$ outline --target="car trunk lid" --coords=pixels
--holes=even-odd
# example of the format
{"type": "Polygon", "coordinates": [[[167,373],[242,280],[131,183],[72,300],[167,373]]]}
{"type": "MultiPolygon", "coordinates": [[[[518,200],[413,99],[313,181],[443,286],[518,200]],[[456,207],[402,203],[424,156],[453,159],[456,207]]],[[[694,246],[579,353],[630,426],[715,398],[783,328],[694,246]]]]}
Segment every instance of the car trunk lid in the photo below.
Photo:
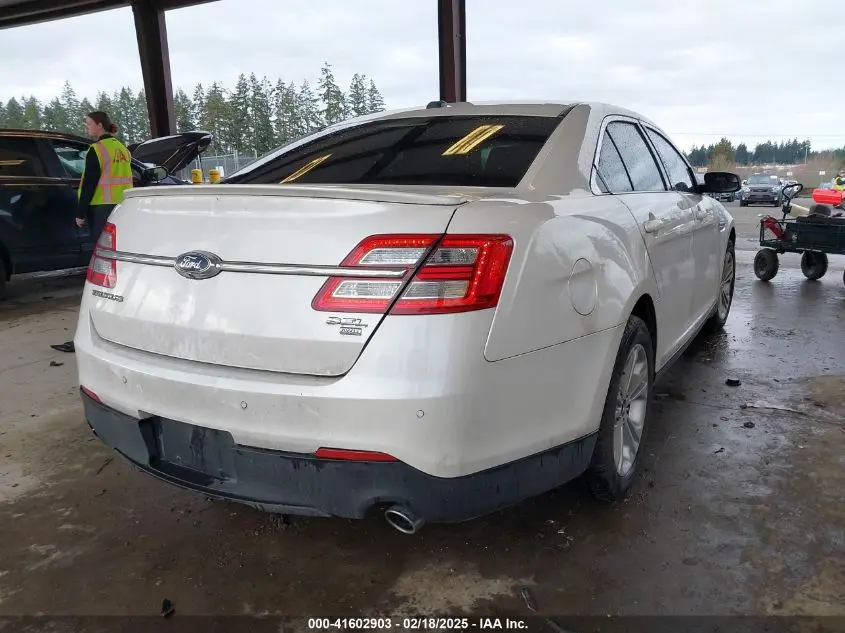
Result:
{"type": "MultiPolygon", "coordinates": [[[[116,231],[116,279],[112,288],[91,288],[95,296],[90,313],[93,328],[101,338],[126,347],[185,360],[250,369],[322,376],[340,376],[350,369],[383,318],[383,313],[337,313],[314,310],[312,302],[327,280],[356,246],[369,236],[386,233],[440,235],[445,232],[455,209],[474,197],[433,187],[355,187],[292,185],[198,185],[190,188],[164,187],[130,191],[111,219],[116,231]]],[[[408,274],[395,277],[406,284],[408,274]]]]}

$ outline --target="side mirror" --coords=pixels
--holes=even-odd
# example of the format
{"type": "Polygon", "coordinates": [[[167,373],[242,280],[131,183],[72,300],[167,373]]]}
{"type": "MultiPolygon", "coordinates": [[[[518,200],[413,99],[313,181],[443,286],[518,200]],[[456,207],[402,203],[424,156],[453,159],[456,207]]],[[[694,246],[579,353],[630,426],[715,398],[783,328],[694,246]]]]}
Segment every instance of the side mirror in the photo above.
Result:
{"type": "Polygon", "coordinates": [[[741,189],[741,181],[738,175],[728,172],[708,172],[704,174],[704,191],[717,194],[724,193],[733,193],[741,189]]]}
{"type": "Polygon", "coordinates": [[[151,184],[160,182],[169,176],[169,172],[165,167],[157,166],[155,167],[151,167],[144,170],[141,175],[142,182],[146,184],[151,184]]]}

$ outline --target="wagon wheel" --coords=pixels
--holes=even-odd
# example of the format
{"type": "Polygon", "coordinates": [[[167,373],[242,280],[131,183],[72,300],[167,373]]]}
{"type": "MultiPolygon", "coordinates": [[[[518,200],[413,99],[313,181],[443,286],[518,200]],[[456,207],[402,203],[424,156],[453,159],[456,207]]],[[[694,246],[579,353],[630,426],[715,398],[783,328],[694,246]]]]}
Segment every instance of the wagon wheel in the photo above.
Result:
{"type": "Polygon", "coordinates": [[[779,268],[779,261],[777,253],[773,249],[764,248],[757,252],[754,261],[754,271],[756,276],[762,281],[768,281],[775,277],[779,268]]]}
{"type": "Polygon", "coordinates": [[[816,280],[820,279],[826,274],[828,267],[828,259],[826,254],[812,251],[806,251],[802,254],[801,263],[801,271],[808,280],[816,280]]]}

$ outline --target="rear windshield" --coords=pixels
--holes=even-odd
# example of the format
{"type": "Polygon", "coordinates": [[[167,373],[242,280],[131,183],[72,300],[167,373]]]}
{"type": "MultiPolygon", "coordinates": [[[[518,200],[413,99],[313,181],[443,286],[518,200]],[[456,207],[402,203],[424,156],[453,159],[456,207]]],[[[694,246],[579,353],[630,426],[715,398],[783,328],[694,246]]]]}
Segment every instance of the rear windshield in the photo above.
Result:
{"type": "Polygon", "coordinates": [[[242,184],[296,183],[301,184],[373,184],[516,187],[560,121],[561,117],[513,116],[459,116],[384,120],[367,123],[321,137],[292,149],[242,174],[234,174],[227,182],[242,184]]]}

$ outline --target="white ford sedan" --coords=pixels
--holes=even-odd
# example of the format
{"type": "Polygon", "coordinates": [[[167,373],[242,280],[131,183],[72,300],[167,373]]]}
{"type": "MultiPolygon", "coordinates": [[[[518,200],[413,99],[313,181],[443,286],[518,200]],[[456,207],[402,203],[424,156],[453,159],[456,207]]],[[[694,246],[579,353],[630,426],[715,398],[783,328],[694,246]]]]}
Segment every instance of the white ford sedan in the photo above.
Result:
{"type": "Polygon", "coordinates": [[[701,185],[683,156],[656,125],[632,112],[604,104],[459,104],[372,115],[330,128],[268,154],[221,184],[135,189],[112,214],[90,264],[74,342],[86,419],[99,438],[139,468],[172,484],[273,512],[358,518],[377,510],[402,532],[413,533],[425,522],[457,522],[495,511],[584,475],[599,499],[618,500],[633,483],[648,427],[652,384],[702,329],[723,327],[731,307],[735,271],[733,218],[709,193],[734,192],[741,186],[734,174],[709,173],[701,185]]]}

